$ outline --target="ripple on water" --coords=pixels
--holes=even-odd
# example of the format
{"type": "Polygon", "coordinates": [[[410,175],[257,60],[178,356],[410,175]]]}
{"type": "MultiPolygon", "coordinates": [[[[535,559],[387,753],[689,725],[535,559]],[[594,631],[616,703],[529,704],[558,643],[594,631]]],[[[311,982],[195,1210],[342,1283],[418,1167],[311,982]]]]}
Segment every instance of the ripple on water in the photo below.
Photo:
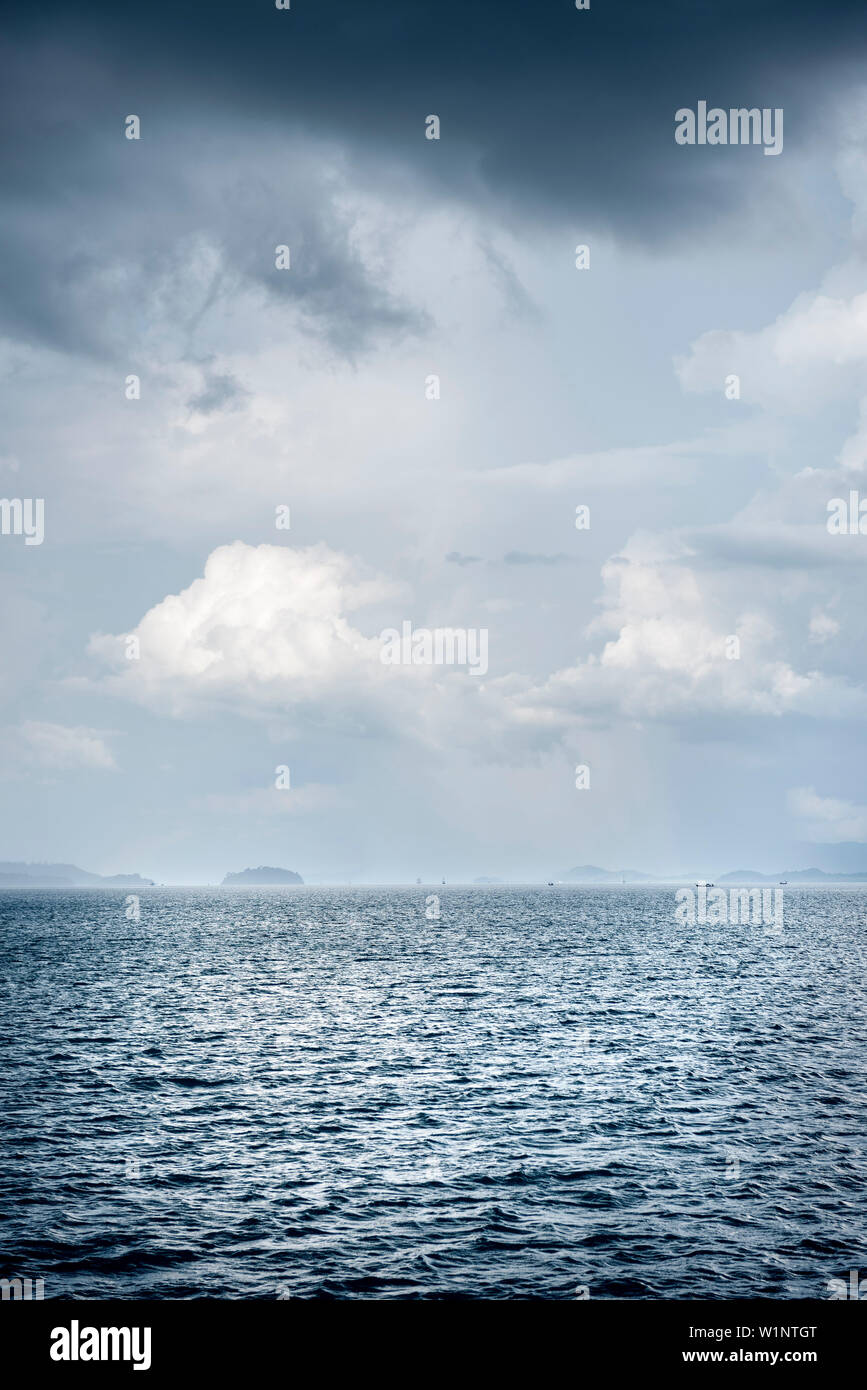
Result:
{"type": "Polygon", "coordinates": [[[353,1298],[573,1298],[578,1285],[608,1298],[825,1298],[827,1281],[867,1265],[861,1195],[866,1174],[864,977],[867,892],[790,890],[781,942],[749,927],[683,928],[674,922],[673,889],[439,889],[441,918],[428,923],[422,888],[259,891],[151,890],[141,893],[141,921],[126,921],[123,890],[0,892],[3,967],[5,1200],[0,1221],[1,1272],[43,1276],[48,1296],[108,1298],[274,1297],[353,1298]]]}

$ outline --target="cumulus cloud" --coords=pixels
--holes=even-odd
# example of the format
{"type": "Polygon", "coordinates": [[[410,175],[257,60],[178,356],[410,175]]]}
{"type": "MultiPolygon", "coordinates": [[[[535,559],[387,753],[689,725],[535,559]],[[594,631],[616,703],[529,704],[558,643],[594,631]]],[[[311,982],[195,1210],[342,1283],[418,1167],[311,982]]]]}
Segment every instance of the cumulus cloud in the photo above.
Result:
{"type": "Polygon", "coordinates": [[[321,545],[300,549],[235,542],[210,554],[202,578],[151,608],[135,629],[141,660],[125,661],[122,638],[96,634],[89,650],[114,666],[106,685],[116,693],[182,718],[199,708],[228,708],[251,719],[265,713],[289,717],[298,726],[373,730],[442,747],[467,746],[484,759],[509,761],[569,739],[583,723],[618,719],[673,721],[711,714],[719,716],[846,715],[865,711],[865,693],[841,678],[791,664],[771,608],[755,600],[737,608],[718,575],[693,572],[684,541],[639,536],[603,566],[602,612],[589,626],[587,641],[608,637],[601,649],[537,682],[517,672],[482,681],[444,666],[383,666],[380,639],[349,620],[360,609],[395,598],[399,591],[383,577],[365,577],[354,561],[321,545]]]}
{"type": "Polygon", "coordinates": [[[101,688],[175,718],[188,718],[201,713],[226,711],[251,719],[273,718],[289,734],[303,729],[410,741],[438,749],[453,741],[472,742],[480,717],[478,701],[486,686],[464,666],[384,664],[381,630],[402,623],[405,597],[399,586],[379,576],[368,576],[356,561],[321,544],[299,549],[268,545],[252,546],[239,541],[216,549],[207,559],[202,576],[179,594],[168,596],[149,611],[129,634],[93,634],[88,652],[110,668],[101,688]],[[368,618],[369,634],[350,619],[371,604],[390,614],[387,624],[368,618]],[[139,659],[126,659],[130,637],[138,641],[139,659]]]}
{"type": "Polygon", "coordinates": [[[378,639],[354,628],[346,615],[394,594],[394,586],[381,579],[362,577],[353,561],[322,544],[302,549],[269,545],[252,546],[239,542],[217,548],[207,559],[203,575],[179,594],[168,596],[146,613],[132,633],[120,636],[95,634],[88,650],[115,667],[109,688],[139,702],[180,716],[203,704],[225,705],[249,714],[267,708],[284,710],[305,707],[314,719],[317,711],[348,711],[363,704],[384,675],[378,639]],[[124,636],[136,637],[141,659],[126,660],[124,636]]]}
{"type": "Polygon", "coordinates": [[[693,571],[690,552],[681,540],[638,536],[603,566],[602,613],[590,624],[589,636],[613,633],[600,652],[559,671],[516,699],[524,719],[554,726],[574,714],[597,718],[621,715],[637,721],[687,719],[706,714],[721,716],[778,716],[795,713],[819,716],[857,714],[867,709],[864,690],[816,670],[799,671],[786,659],[771,605],[739,597],[730,577],[693,571]]]}

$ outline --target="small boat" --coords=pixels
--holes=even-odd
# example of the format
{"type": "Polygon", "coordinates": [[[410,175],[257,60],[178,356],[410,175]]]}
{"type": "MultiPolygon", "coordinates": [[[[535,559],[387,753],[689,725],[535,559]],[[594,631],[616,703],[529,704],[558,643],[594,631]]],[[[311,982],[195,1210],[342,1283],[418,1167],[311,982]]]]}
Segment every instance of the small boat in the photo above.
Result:
{"type": "Polygon", "coordinates": [[[703,881],[699,881],[694,885],[698,888],[713,888],[715,885],[711,882],[703,881]]]}

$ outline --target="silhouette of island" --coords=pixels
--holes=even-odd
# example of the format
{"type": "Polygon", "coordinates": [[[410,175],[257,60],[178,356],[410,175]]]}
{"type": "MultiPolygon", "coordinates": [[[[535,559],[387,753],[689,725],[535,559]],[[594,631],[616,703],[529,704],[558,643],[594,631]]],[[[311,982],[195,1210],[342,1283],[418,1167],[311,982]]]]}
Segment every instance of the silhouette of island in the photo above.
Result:
{"type": "Polygon", "coordinates": [[[234,873],[227,873],[222,882],[222,886],[261,886],[295,884],[303,884],[304,880],[298,873],[282,868],[262,866],[256,869],[250,868],[234,873]]]}
{"type": "Polygon", "coordinates": [[[593,865],[585,865],[571,869],[564,874],[563,881],[570,882],[581,882],[591,884],[622,883],[632,884],[655,881],[652,875],[633,870],[620,870],[610,871],[593,865]]]}

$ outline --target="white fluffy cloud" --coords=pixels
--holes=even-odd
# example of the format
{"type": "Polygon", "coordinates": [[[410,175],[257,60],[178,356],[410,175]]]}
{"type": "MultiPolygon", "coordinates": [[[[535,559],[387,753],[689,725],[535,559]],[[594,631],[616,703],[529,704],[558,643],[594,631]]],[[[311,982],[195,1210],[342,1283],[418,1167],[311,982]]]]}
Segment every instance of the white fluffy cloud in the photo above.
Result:
{"type": "Polygon", "coordinates": [[[267,545],[252,546],[239,541],[217,548],[207,559],[203,575],[178,595],[169,595],[147,613],[130,634],[92,636],[89,652],[111,667],[103,688],[162,713],[181,718],[220,708],[250,719],[272,718],[285,730],[327,730],[356,734],[383,733],[393,742],[408,739],[435,747],[470,737],[479,719],[477,699],[484,683],[459,666],[383,664],[380,631],[400,625],[406,616],[406,598],[400,587],[383,578],[366,576],[358,562],[321,544],[303,548],[267,545]],[[367,612],[363,631],[355,614],[375,604],[386,622],[367,612]],[[138,641],[138,658],[125,657],[130,637],[138,641]]]}
{"type": "Polygon", "coordinates": [[[570,712],[595,717],[617,714],[636,720],[688,718],[703,714],[776,716],[792,713],[827,716],[862,713],[867,707],[864,691],[816,670],[798,671],[784,656],[784,641],[774,614],[774,593],[747,595],[747,583],[728,574],[691,568],[692,554],[681,540],[637,536],[603,567],[602,614],[591,624],[590,635],[612,633],[600,652],[556,673],[521,699],[526,718],[554,724],[570,712]]]}
{"type": "Polygon", "coordinates": [[[362,577],[351,560],[321,544],[303,549],[270,545],[251,546],[239,541],[216,549],[207,559],[203,575],[178,595],[169,595],[146,613],[132,633],[113,636],[98,634],[91,638],[89,650],[115,667],[109,687],[136,701],[181,716],[204,704],[225,705],[252,714],[265,708],[287,710],[302,706],[350,707],[381,683],[385,671],[379,660],[380,641],[352,626],[347,614],[390,596],[394,587],[379,579],[362,577]],[[136,637],[140,656],[127,659],[125,638],[136,637]]]}
{"type": "Polygon", "coordinates": [[[113,665],[107,684],[116,693],[180,718],[206,707],[225,707],[245,717],[280,716],[301,727],[385,730],[392,739],[411,739],[440,747],[471,746],[479,757],[506,761],[567,739],[588,721],[675,720],[707,715],[860,714],[866,705],[862,690],[814,669],[800,670],[787,658],[771,600],[752,595],[746,602],[732,575],[690,567],[696,556],[682,539],[638,536],[604,565],[602,611],[586,633],[587,644],[602,640],[602,647],[539,682],[518,673],[481,681],[463,671],[437,666],[383,666],[377,622],[352,618],[360,609],[389,600],[392,626],[398,589],[383,578],[365,577],[351,559],[320,545],[300,549],[235,542],[210,554],[203,575],[180,594],[167,596],[144,616],[133,633],[140,646],[140,660],[125,660],[125,637],[98,635],[91,640],[90,651],[113,665]]]}

